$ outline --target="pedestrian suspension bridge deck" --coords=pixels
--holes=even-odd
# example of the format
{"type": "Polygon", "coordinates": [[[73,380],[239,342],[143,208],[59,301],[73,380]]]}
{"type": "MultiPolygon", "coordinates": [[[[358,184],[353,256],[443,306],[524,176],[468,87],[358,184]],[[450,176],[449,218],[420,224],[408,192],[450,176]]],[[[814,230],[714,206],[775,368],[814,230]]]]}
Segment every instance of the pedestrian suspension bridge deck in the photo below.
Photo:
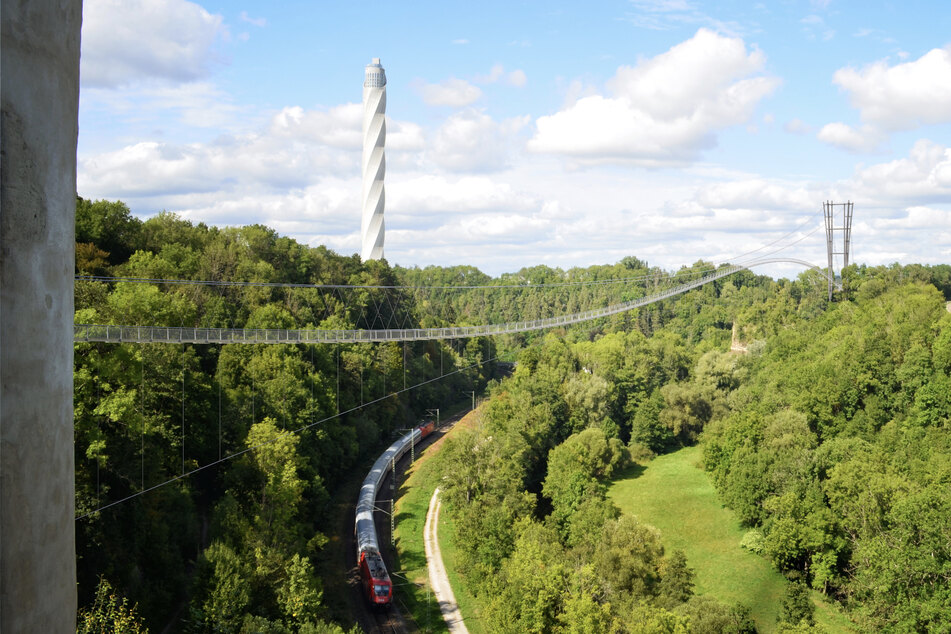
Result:
{"type": "Polygon", "coordinates": [[[406,329],[350,330],[290,329],[250,329],[74,324],[74,342],[232,344],[321,344],[389,342],[454,339],[517,333],[575,324],[621,313],[666,299],[755,266],[780,262],[792,262],[821,272],[824,277],[828,277],[828,273],[805,261],[787,258],[773,258],[753,261],[742,265],[726,266],[700,278],[641,298],[587,311],[534,320],[485,325],[406,329]]]}

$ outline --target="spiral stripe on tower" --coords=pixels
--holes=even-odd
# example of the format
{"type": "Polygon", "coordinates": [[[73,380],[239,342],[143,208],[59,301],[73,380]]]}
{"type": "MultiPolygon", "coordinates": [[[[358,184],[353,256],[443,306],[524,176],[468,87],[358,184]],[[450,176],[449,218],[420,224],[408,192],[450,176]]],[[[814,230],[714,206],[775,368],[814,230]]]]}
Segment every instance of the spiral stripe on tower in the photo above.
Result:
{"type": "Polygon", "coordinates": [[[361,227],[362,243],[361,257],[363,261],[383,258],[385,192],[384,188],[385,162],[384,148],[386,131],[385,120],[386,94],[386,77],[379,58],[373,58],[372,63],[366,66],[363,93],[363,133],[362,178],[363,182],[361,227]]]}

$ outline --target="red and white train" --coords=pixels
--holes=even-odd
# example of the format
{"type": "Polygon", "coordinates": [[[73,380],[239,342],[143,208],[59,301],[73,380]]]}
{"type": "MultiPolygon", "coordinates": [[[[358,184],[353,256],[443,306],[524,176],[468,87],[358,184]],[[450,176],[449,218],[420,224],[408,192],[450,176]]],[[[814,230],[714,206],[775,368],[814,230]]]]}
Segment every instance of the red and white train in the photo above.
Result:
{"type": "Polygon", "coordinates": [[[380,486],[388,470],[406,453],[434,430],[435,425],[432,421],[418,426],[393,443],[376,461],[362,484],[356,507],[355,518],[355,532],[358,564],[360,568],[363,593],[371,605],[386,608],[392,601],[392,583],[381,555],[373,516],[376,500],[380,486]]]}

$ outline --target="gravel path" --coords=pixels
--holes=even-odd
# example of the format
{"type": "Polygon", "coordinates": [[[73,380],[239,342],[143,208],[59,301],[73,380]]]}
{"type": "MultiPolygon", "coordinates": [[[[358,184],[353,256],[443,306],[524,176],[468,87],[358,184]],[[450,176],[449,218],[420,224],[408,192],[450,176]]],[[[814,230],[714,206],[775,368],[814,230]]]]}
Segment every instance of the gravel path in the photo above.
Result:
{"type": "Polygon", "coordinates": [[[468,634],[449,582],[443,562],[437,536],[438,520],[440,508],[439,489],[436,488],[430,502],[424,527],[424,540],[430,583],[444,619],[451,633],[468,634]]]}

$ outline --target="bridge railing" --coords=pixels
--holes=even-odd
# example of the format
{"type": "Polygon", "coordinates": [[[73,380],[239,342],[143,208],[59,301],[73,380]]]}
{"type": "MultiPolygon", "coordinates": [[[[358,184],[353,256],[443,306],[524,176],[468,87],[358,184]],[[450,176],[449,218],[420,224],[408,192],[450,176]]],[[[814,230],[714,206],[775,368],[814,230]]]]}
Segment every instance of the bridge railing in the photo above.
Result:
{"type": "Polygon", "coordinates": [[[782,261],[790,261],[816,268],[807,262],[787,259],[773,259],[723,267],[696,280],[640,298],[601,308],[547,318],[498,324],[431,328],[363,330],[271,329],[247,329],[102,325],[74,324],[74,342],[145,343],[268,344],[313,344],[406,341],[465,338],[532,331],[573,324],[613,315],[669,298],[756,265],[782,261]]]}

